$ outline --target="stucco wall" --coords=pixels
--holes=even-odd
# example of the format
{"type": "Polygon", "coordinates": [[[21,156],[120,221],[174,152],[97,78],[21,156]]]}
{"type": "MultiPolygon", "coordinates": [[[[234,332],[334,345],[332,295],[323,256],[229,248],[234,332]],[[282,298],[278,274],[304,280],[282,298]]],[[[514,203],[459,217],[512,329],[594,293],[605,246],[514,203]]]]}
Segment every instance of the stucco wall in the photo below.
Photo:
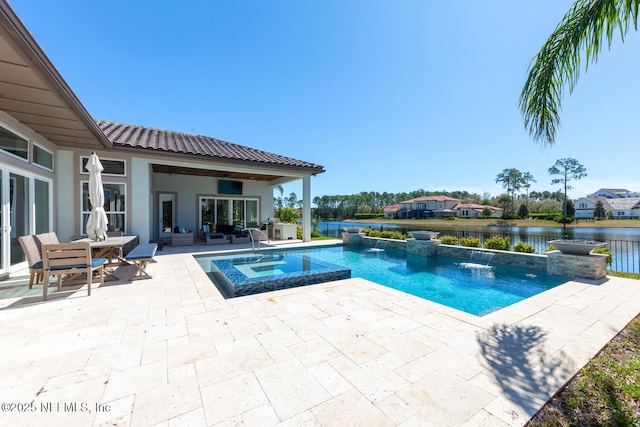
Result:
{"type": "Polygon", "coordinates": [[[261,222],[273,217],[273,189],[264,183],[253,181],[243,181],[243,195],[217,195],[217,178],[173,174],[153,173],[153,188],[155,193],[162,192],[177,192],[177,222],[179,226],[195,231],[199,230],[198,218],[199,200],[200,196],[230,198],[259,198],[259,213],[261,222]]]}
{"type": "Polygon", "coordinates": [[[494,264],[508,265],[516,267],[544,271],[547,269],[547,255],[522,253],[502,251],[478,248],[472,248],[459,246],[445,245],[438,245],[437,255],[442,256],[465,259],[466,260],[470,259],[473,251],[475,250],[494,254],[491,263],[494,264]]]}

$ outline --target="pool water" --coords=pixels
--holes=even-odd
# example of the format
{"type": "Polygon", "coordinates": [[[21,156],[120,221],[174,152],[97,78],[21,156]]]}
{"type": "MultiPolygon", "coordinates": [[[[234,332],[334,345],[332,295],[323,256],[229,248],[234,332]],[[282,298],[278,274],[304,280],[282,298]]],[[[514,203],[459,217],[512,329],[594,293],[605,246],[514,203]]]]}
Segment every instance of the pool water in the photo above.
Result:
{"type": "MultiPolygon", "coordinates": [[[[351,269],[351,277],[358,277],[457,309],[476,315],[481,316],[508,306],[566,282],[566,279],[548,276],[545,272],[500,265],[487,265],[454,258],[417,256],[391,249],[378,250],[357,246],[334,246],[327,247],[277,251],[285,259],[289,253],[307,257],[315,262],[322,262],[351,269]]],[[[197,260],[204,270],[211,275],[211,260],[225,258],[220,256],[197,256],[197,260]]],[[[287,268],[280,265],[277,276],[287,276],[281,268],[287,268]]],[[[265,255],[264,251],[251,254],[256,256],[265,255]]]]}

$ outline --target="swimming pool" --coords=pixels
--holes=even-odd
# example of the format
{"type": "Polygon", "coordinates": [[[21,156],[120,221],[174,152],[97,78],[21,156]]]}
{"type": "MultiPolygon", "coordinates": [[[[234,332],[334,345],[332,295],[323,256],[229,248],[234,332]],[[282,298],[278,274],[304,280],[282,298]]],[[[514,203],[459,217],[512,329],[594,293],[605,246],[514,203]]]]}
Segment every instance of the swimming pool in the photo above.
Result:
{"type": "MultiPolygon", "coordinates": [[[[475,315],[481,316],[518,302],[566,282],[566,279],[548,276],[544,271],[530,271],[514,267],[498,265],[487,265],[454,258],[417,256],[393,249],[378,250],[357,246],[333,246],[327,247],[269,251],[268,253],[280,256],[284,259],[289,255],[304,256],[316,262],[321,262],[350,269],[352,277],[359,277],[475,315]]],[[[236,255],[196,256],[198,262],[215,284],[211,266],[213,262],[240,257],[250,257],[265,256],[267,250],[248,254],[236,255]]],[[[285,278],[287,273],[283,271],[271,279],[278,280],[285,278]]],[[[241,271],[237,269],[235,274],[241,271]]]]}
{"type": "Polygon", "coordinates": [[[351,272],[349,268],[317,259],[307,254],[271,251],[218,257],[208,257],[210,276],[226,298],[249,295],[276,290],[346,279],[351,277],[351,272]]]}

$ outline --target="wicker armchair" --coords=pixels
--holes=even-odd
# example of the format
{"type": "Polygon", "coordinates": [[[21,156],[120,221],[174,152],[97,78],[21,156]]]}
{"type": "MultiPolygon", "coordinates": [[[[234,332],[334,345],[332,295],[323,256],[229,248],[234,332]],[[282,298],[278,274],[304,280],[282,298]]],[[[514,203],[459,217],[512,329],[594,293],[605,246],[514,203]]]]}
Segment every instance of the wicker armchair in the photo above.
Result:
{"type": "Polygon", "coordinates": [[[44,269],[40,249],[34,235],[19,236],[18,239],[19,243],[26,257],[30,273],[29,289],[33,288],[34,280],[37,285],[43,279],[44,269]]]}

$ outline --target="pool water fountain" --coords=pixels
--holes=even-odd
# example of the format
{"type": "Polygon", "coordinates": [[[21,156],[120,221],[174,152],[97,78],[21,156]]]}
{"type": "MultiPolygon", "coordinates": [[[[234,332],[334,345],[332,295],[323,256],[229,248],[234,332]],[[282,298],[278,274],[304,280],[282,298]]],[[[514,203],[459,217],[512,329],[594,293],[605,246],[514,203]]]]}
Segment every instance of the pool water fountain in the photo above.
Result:
{"type": "Polygon", "coordinates": [[[490,252],[481,251],[473,250],[470,256],[470,261],[486,265],[490,265],[489,264],[495,255],[494,253],[490,252]]]}
{"type": "Polygon", "coordinates": [[[384,240],[378,240],[376,243],[375,247],[367,249],[367,252],[384,252],[388,244],[388,241],[384,240]]]}
{"type": "Polygon", "coordinates": [[[493,268],[489,265],[495,254],[491,252],[487,252],[483,251],[473,250],[470,256],[469,262],[465,262],[458,264],[464,268],[487,269],[493,268]]]}

